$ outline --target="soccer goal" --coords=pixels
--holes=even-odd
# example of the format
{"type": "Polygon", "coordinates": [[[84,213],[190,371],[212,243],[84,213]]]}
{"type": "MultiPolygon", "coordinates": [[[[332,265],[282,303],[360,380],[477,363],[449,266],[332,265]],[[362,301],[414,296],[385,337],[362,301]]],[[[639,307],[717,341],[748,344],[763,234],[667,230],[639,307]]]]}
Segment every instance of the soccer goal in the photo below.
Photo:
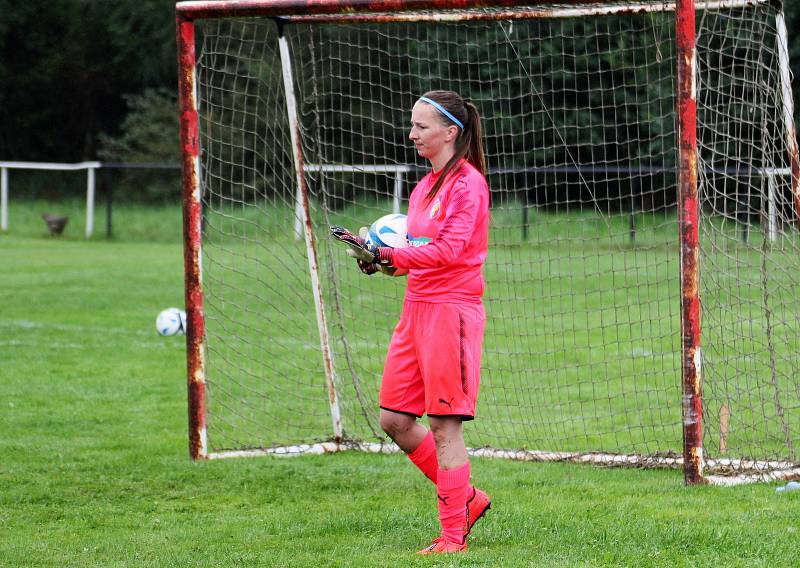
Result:
{"type": "Polygon", "coordinates": [[[347,0],[326,2],[238,0],[177,3],[186,277],[190,450],[194,458],[332,451],[348,448],[387,452],[392,448],[378,426],[378,390],[386,348],[402,302],[404,279],[363,275],[326,234],[331,223],[354,229],[400,207],[426,167],[407,140],[411,107],[420,95],[431,89],[453,89],[477,104],[483,118],[492,201],[489,257],[485,268],[487,321],[478,416],[464,430],[473,455],[650,467],[683,467],[687,483],[769,480],[800,474],[800,312],[800,180],[785,26],[780,2],[763,0],[573,2],[445,0],[347,0]]]}

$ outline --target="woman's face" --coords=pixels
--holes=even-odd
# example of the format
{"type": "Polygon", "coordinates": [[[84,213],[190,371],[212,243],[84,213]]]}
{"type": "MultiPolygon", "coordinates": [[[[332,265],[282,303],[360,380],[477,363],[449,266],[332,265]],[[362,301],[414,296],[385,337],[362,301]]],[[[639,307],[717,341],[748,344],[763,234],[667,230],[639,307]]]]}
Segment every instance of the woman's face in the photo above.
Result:
{"type": "Polygon", "coordinates": [[[433,160],[444,153],[454,151],[455,141],[459,129],[454,125],[447,126],[443,123],[441,115],[435,107],[419,100],[412,109],[411,124],[411,130],[408,138],[413,142],[418,153],[421,157],[433,160]]]}

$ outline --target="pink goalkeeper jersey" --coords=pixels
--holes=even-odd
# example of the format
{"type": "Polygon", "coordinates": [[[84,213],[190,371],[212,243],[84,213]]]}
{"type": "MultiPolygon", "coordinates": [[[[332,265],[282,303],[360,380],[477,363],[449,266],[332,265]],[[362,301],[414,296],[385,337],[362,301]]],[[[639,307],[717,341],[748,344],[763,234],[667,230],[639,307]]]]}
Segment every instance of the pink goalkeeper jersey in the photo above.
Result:
{"type": "Polygon", "coordinates": [[[440,175],[430,171],[416,186],[410,196],[408,212],[408,236],[412,246],[404,249],[394,249],[392,256],[394,267],[409,270],[406,300],[438,303],[457,302],[479,303],[485,289],[482,268],[487,255],[489,214],[489,189],[484,176],[466,160],[462,160],[451,172],[433,199],[426,199],[427,194],[440,175]]]}

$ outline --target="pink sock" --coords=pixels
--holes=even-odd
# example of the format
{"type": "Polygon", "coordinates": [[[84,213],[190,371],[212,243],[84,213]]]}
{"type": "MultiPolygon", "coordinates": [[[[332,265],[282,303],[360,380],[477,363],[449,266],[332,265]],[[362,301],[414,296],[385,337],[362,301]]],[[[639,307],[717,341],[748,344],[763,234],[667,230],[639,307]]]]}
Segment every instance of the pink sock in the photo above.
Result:
{"type": "Polygon", "coordinates": [[[464,465],[456,469],[446,470],[439,468],[437,485],[439,516],[442,529],[442,537],[451,542],[463,543],[466,523],[466,503],[469,495],[470,463],[468,460],[464,465]]]}
{"type": "Polygon", "coordinates": [[[436,484],[437,482],[438,463],[434,438],[432,433],[429,431],[426,436],[417,448],[412,452],[408,454],[409,459],[421,470],[423,474],[436,484]]]}

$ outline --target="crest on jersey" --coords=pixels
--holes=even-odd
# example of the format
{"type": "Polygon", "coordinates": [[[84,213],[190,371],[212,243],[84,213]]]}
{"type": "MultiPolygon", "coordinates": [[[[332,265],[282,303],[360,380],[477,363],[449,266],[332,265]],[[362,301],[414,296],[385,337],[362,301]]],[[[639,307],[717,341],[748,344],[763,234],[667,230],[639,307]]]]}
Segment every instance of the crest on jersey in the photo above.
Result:
{"type": "Polygon", "coordinates": [[[437,215],[439,212],[441,208],[441,204],[439,199],[437,198],[433,204],[429,212],[429,217],[430,219],[434,219],[437,215]]]}

